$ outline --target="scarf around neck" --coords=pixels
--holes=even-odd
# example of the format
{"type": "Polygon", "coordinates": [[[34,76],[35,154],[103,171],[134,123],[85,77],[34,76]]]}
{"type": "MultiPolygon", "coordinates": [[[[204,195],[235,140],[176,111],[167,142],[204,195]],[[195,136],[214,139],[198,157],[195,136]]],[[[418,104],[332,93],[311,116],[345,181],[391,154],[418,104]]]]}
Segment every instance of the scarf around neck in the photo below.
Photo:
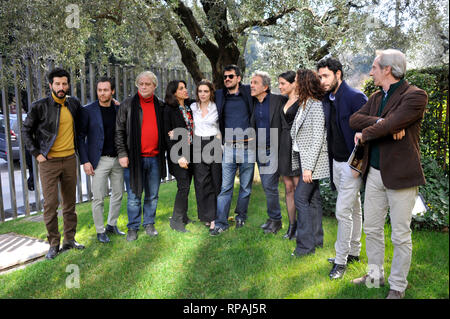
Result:
{"type": "Polygon", "coordinates": [[[137,196],[141,196],[143,188],[141,162],[141,132],[140,109],[140,105],[139,94],[136,94],[133,98],[131,102],[130,119],[131,121],[130,126],[130,140],[129,159],[130,181],[130,186],[133,192],[137,196]]]}
{"type": "Polygon", "coordinates": [[[188,143],[191,144],[192,144],[193,136],[194,124],[192,114],[192,112],[189,106],[187,105],[183,106],[179,105],[179,108],[183,116],[184,120],[186,124],[186,127],[188,131],[188,143]]]}

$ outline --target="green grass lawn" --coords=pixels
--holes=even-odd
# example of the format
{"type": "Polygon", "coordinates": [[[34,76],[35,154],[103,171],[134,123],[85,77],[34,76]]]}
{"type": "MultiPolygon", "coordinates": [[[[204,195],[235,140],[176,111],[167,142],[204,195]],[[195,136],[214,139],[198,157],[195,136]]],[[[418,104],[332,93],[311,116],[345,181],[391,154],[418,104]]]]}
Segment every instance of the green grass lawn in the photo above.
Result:
{"type": "MultiPolygon", "coordinates": [[[[71,250],[60,255],[52,261],[44,260],[10,273],[0,275],[0,298],[206,298],[280,298],[293,299],[316,298],[384,298],[389,290],[388,285],[380,289],[353,286],[349,281],[364,274],[366,269],[365,241],[362,237],[362,263],[350,265],[343,279],[338,281],[329,281],[328,276],[330,265],[326,259],[334,256],[334,244],[338,224],[334,218],[324,217],[323,223],[325,235],[324,248],[316,250],[316,254],[299,259],[290,257],[296,242],[282,239],[287,227],[287,215],[284,203],[284,187],[280,184],[284,228],[276,235],[264,235],[260,226],[267,218],[264,192],[260,184],[254,185],[249,208],[249,217],[245,227],[236,230],[232,225],[229,230],[216,237],[209,236],[208,229],[199,221],[188,225],[189,233],[179,233],[171,230],[169,225],[176,189],[176,183],[161,184],[156,221],[158,236],[152,239],[140,229],[138,241],[128,243],[124,237],[111,236],[112,243],[102,244],[97,241],[89,203],[78,205],[78,228],[76,239],[87,247],[81,251],[71,250]],[[78,265],[80,273],[80,288],[66,288],[66,279],[71,273],[66,271],[69,265],[78,265]]],[[[449,298],[449,238],[447,233],[415,231],[413,235],[413,253],[406,298],[421,299],[449,298]]],[[[14,232],[46,240],[46,230],[43,222],[37,223],[20,219],[0,224],[0,233],[14,232]]],[[[389,274],[393,251],[391,240],[386,240],[385,274],[389,274]]],[[[125,230],[127,222],[125,193],[118,225],[121,230],[125,230]]],[[[192,186],[190,197],[189,217],[197,220],[194,190],[192,186]]],[[[390,238],[390,227],[385,227],[386,238],[390,238]]],[[[232,210],[238,193],[236,187],[232,210]]],[[[62,219],[59,226],[62,232],[62,219]]]]}

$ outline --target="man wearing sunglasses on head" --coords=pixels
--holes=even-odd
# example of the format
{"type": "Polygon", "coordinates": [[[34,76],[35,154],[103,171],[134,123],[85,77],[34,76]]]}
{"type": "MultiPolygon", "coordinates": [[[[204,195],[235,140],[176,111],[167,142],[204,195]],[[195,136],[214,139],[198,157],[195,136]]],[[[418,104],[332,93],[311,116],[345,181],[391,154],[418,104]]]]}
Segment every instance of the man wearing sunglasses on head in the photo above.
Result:
{"type": "Polygon", "coordinates": [[[219,119],[219,125],[224,145],[223,159],[222,164],[222,184],[221,191],[217,199],[217,216],[215,222],[215,228],[210,234],[214,236],[218,235],[229,227],[228,222],[228,217],[233,193],[234,181],[237,170],[239,170],[240,188],[237,202],[235,210],[236,216],[236,228],[243,227],[247,216],[247,212],[251,191],[254,171],[255,155],[255,150],[248,146],[254,141],[254,134],[251,134],[252,129],[248,132],[250,125],[252,98],[250,91],[250,86],[241,84],[241,72],[238,66],[234,65],[229,65],[224,68],[223,76],[225,89],[217,89],[215,97],[219,119]]]}

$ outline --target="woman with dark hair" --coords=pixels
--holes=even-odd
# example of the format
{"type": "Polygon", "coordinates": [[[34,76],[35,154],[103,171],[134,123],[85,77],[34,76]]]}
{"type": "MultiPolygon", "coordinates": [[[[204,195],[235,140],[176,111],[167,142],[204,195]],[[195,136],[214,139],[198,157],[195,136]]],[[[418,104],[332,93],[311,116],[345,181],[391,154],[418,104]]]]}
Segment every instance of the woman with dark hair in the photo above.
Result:
{"type": "Polygon", "coordinates": [[[298,213],[297,222],[297,245],[292,255],[298,257],[315,252],[315,247],[323,247],[322,210],[320,199],[319,179],[329,177],[329,169],[324,112],[321,101],[325,94],[317,74],[312,70],[299,69],[296,74],[297,92],[300,106],[294,120],[291,131],[292,145],[292,170],[300,168],[302,174],[294,194],[295,205],[298,213]]]}
{"type": "Polygon", "coordinates": [[[192,111],[189,106],[192,102],[189,98],[185,80],[174,80],[169,82],[166,90],[165,99],[166,106],[164,110],[164,120],[167,144],[169,172],[176,178],[177,184],[177,191],[174,204],[173,214],[170,220],[170,227],[175,230],[181,232],[187,232],[185,225],[191,222],[187,215],[188,205],[188,198],[193,172],[192,156],[193,152],[193,133],[194,127],[192,111]],[[181,147],[178,151],[172,149],[176,143],[180,143],[181,147]],[[175,130],[180,128],[184,130],[175,130]]]}
{"type": "Polygon", "coordinates": [[[293,239],[296,231],[296,210],[294,200],[294,192],[299,180],[301,174],[300,169],[292,170],[291,160],[292,142],[290,133],[293,122],[299,107],[298,95],[297,95],[295,78],[296,74],[294,71],[288,71],[279,75],[278,79],[280,94],[288,96],[288,100],[281,110],[281,125],[280,142],[278,162],[278,172],[283,178],[285,186],[286,205],[289,219],[289,226],[287,231],[283,238],[293,239]]]}
{"type": "Polygon", "coordinates": [[[217,108],[214,102],[214,85],[208,80],[203,80],[198,83],[196,91],[196,102],[190,105],[192,111],[194,123],[194,185],[195,187],[199,221],[204,222],[209,228],[211,232],[214,228],[214,221],[216,217],[217,201],[217,197],[221,189],[222,170],[221,163],[222,156],[219,125],[217,108]]]}

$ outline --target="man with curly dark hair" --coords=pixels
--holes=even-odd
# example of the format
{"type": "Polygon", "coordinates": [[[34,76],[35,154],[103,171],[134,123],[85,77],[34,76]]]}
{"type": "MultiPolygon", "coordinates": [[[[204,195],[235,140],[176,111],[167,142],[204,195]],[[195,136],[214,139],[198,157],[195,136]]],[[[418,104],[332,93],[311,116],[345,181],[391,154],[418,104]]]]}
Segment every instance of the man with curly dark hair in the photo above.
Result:
{"type": "Polygon", "coordinates": [[[354,131],[350,128],[348,120],[351,115],[362,107],[367,101],[367,97],[360,91],[350,87],[343,78],[343,68],[341,63],[336,59],[329,57],[318,62],[317,69],[323,87],[327,93],[323,101],[327,135],[329,161],[331,185],[337,190],[337,197],[335,214],[338,224],[337,239],[335,243],[336,258],[328,258],[333,265],[329,275],[330,279],[340,279],[344,274],[348,263],[358,261],[361,248],[362,215],[360,197],[360,191],[362,180],[360,176],[354,176],[347,162],[354,148],[354,131]]]}

